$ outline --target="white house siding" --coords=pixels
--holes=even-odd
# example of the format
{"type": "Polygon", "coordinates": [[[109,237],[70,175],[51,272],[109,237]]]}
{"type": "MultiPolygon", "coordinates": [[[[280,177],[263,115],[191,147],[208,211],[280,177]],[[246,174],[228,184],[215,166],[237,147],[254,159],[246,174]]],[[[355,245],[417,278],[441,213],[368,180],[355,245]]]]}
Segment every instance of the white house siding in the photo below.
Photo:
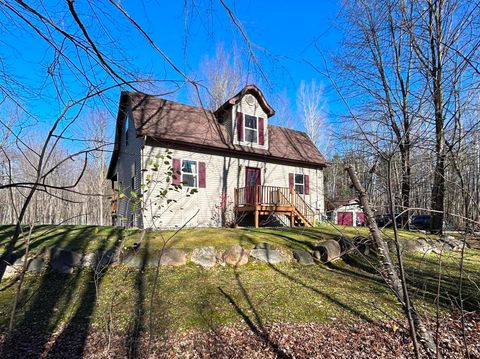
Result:
{"type": "MultiPolygon", "coordinates": [[[[313,169],[280,164],[263,161],[258,161],[226,156],[219,154],[208,154],[184,150],[172,149],[172,157],[176,159],[190,159],[206,163],[206,188],[198,188],[198,192],[190,197],[186,197],[184,188],[180,193],[170,192],[168,198],[177,200],[167,205],[165,201],[159,202],[156,197],[162,187],[148,189],[145,193],[145,207],[143,223],[146,228],[155,227],[161,228],[170,227],[180,227],[188,222],[187,226],[222,226],[220,209],[222,188],[227,187],[227,212],[233,215],[234,188],[245,187],[245,173],[246,167],[257,167],[262,169],[261,174],[262,185],[266,185],[288,187],[288,173],[301,173],[309,176],[310,193],[304,197],[306,201],[313,209],[318,208],[320,214],[324,214],[323,173],[322,169],[313,169]]],[[[143,151],[144,163],[149,158],[154,158],[165,153],[166,148],[146,145],[143,151]]],[[[151,176],[153,182],[160,181],[164,178],[164,171],[160,170],[156,172],[147,167],[144,177],[151,176]]]]}
{"type": "Polygon", "coordinates": [[[142,172],[141,153],[144,140],[136,136],[135,130],[131,115],[129,115],[126,120],[129,121],[128,140],[128,146],[126,146],[125,139],[125,125],[123,129],[120,142],[120,151],[116,169],[117,177],[117,185],[121,193],[124,193],[125,197],[117,200],[117,224],[121,226],[130,226],[143,227],[141,211],[137,210],[133,213],[132,209],[133,199],[129,198],[132,190],[131,185],[132,172],[134,162],[135,174],[135,187],[133,190],[139,193],[142,181],[141,174],[142,172]],[[133,215],[133,224],[132,221],[132,213],[133,215]]]}

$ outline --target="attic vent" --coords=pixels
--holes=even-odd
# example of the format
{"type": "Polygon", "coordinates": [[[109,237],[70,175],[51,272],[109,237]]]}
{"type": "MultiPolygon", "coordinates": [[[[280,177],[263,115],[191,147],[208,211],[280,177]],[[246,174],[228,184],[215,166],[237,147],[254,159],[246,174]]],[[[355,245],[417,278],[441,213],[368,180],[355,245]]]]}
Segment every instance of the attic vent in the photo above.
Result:
{"type": "Polygon", "coordinates": [[[245,96],[245,100],[248,105],[253,105],[255,101],[255,99],[253,95],[249,94],[245,96]]]}

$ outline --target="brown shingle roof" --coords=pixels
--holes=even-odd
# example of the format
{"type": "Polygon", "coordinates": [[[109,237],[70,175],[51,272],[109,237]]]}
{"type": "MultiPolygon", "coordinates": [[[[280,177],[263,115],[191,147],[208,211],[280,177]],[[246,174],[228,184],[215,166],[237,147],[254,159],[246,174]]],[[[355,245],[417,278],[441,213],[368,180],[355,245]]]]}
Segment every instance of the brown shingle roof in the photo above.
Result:
{"type": "MultiPolygon", "coordinates": [[[[197,107],[182,104],[141,93],[122,92],[120,104],[120,109],[125,108],[125,100],[131,109],[136,130],[138,136],[145,136],[158,141],[183,144],[228,152],[233,152],[254,157],[261,157],[319,167],[325,167],[327,163],[325,159],[305,133],[277,126],[268,125],[269,146],[268,150],[233,144],[226,126],[218,121],[213,112],[197,107]]],[[[119,128],[120,115],[117,121],[117,131],[115,148],[109,170],[109,179],[113,174],[114,164],[118,156],[118,142],[120,138],[117,134],[123,132],[119,128]]]]}

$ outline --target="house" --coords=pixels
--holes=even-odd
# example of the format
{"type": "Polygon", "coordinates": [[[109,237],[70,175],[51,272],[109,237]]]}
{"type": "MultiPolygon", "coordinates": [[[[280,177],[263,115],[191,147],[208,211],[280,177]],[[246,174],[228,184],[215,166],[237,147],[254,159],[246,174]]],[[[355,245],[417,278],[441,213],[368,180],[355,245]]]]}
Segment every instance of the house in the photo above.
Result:
{"type": "Polygon", "coordinates": [[[248,85],[219,108],[214,111],[178,103],[142,93],[121,92],[116,125],[115,142],[107,177],[111,180],[113,189],[124,194],[114,198],[116,225],[146,228],[164,228],[186,226],[265,225],[311,226],[324,212],[324,193],[323,170],[328,163],[305,133],[269,124],[270,118],[276,114],[256,85],[248,85]],[[168,192],[168,198],[163,198],[163,188],[145,188],[153,182],[160,183],[169,174],[151,166],[152,160],[165,159],[165,166],[173,169],[172,181],[175,186],[182,184],[182,190],[168,192]],[[142,210],[132,201],[132,197],[142,199],[142,210]],[[188,189],[195,189],[196,194],[188,195],[188,189]]]}
{"type": "Polygon", "coordinates": [[[365,226],[365,216],[359,202],[358,198],[342,198],[344,199],[327,200],[327,218],[334,223],[339,225],[356,226],[365,226]]]}

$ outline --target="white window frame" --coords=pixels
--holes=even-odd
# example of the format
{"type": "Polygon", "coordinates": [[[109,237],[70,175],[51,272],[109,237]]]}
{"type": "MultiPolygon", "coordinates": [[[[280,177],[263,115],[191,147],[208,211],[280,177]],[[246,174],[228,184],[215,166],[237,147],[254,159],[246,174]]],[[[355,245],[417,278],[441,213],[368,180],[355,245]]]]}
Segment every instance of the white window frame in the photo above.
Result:
{"type": "Polygon", "coordinates": [[[244,141],[242,142],[254,144],[259,144],[259,131],[258,127],[259,123],[259,118],[256,116],[245,114],[244,113],[243,124],[243,137],[244,141]],[[255,142],[246,140],[246,132],[247,128],[246,123],[246,117],[248,116],[252,117],[256,119],[256,128],[254,129],[250,127],[247,129],[256,131],[257,137],[256,135],[256,140],[255,142]]]}
{"type": "Polygon", "coordinates": [[[303,192],[298,194],[305,195],[305,175],[302,173],[294,173],[294,185],[295,191],[297,191],[296,188],[297,185],[299,185],[303,187],[303,192]],[[296,181],[296,177],[297,175],[302,176],[303,181],[304,182],[300,183],[296,181]]]}
{"type": "Polygon", "coordinates": [[[181,162],[181,184],[186,187],[191,188],[200,188],[198,187],[199,183],[199,173],[198,162],[197,160],[187,159],[182,159],[181,162]],[[186,172],[183,171],[183,162],[186,161],[195,162],[196,173],[186,172]],[[194,175],[195,181],[194,180],[195,186],[187,186],[184,184],[183,177],[184,173],[190,175],[194,175]]]}

